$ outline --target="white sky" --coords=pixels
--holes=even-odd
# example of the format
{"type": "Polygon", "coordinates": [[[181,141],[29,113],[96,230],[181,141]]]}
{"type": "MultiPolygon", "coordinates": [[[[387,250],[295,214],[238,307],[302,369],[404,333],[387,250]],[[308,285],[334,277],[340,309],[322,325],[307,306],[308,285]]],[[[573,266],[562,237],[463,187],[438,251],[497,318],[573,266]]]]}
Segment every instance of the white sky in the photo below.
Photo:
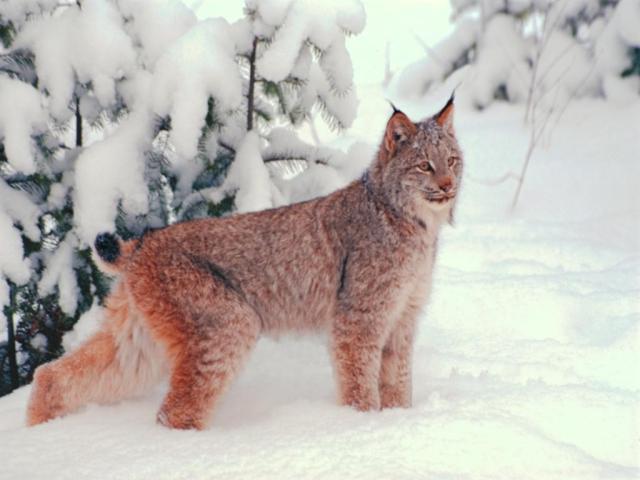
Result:
{"type": "MultiPolygon", "coordinates": [[[[416,39],[417,35],[426,43],[432,46],[449,32],[451,28],[449,21],[450,7],[448,0],[363,0],[367,16],[367,23],[363,33],[348,40],[347,47],[351,54],[354,65],[355,82],[360,85],[381,82],[384,76],[385,54],[385,46],[389,41],[391,56],[391,69],[396,70],[425,55],[424,51],[416,39]]],[[[233,21],[241,17],[244,4],[241,0],[233,1],[185,0],[201,18],[222,16],[229,21],[233,21]]]]}

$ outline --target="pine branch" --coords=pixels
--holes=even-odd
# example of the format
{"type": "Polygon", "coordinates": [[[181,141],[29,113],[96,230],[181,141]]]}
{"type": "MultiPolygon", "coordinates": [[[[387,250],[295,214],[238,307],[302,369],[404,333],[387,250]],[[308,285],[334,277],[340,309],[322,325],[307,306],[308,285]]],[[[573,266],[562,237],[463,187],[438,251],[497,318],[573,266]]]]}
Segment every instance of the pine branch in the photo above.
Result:
{"type": "MultiPolygon", "coordinates": [[[[312,163],[324,165],[328,165],[328,160],[324,158],[310,159],[300,155],[279,152],[279,153],[268,156],[263,157],[264,163],[278,162],[285,161],[303,161],[308,163],[312,163]]],[[[230,145],[223,141],[218,140],[218,144],[223,148],[234,154],[236,153],[236,149],[230,145]]]]}
{"type": "Polygon", "coordinates": [[[301,161],[308,163],[323,165],[328,165],[328,160],[324,158],[318,158],[314,159],[306,158],[301,155],[282,153],[270,155],[263,158],[264,163],[278,162],[301,161]]]}

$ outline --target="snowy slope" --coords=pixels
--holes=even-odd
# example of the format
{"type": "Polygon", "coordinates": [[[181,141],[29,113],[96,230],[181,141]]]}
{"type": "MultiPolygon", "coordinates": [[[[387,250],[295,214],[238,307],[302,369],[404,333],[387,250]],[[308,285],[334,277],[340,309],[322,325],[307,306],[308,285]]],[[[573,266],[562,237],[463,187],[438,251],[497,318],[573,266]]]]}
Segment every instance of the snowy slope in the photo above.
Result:
{"type": "MultiPolygon", "coordinates": [[[[640,473],[639,271],[640,261],[638,165],[640,103],[622,106],[584,100],[572,105],[543,148],[534,156],[518,209],[512,214],[506,213],[515,185],[508,182],[490,186],[485,183],[520,167],[528,137],[522,126],[522,108],[497,105],[482,113],[459,112],[456,124],[466,155],[466,181],[458,210],[457,227],[444,230],[432,300],[421,323],[414,360],[414,408],[361,414],[334,404],[335,389],[327,353],[319,339],[263,340],[216,413],[211,428],[203,432],[169,431],[153,422],[164,387],[143,398],[108,406],[90,406],[76,414],[27,430],[23,425],[28,386],[0,400],[0,478],[5,479],[245,479],[466,479],[548,479],[637,478],[640,473]]],[[[362,92],[363,103],[351,136],[376,142],[389,112],[381,93],[372,88],[362,92]]],[[[436,102],[404,107],[416,118],[439,107],[436,102]]]]}

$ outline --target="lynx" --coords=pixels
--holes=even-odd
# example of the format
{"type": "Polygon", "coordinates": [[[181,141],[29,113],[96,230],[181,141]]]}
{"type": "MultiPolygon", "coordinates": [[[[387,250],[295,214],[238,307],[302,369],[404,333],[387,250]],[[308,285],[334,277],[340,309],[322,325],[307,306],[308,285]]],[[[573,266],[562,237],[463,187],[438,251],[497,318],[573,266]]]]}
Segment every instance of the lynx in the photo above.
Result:
{"type": "Polygon", "coordinates": [[[411,406],[411,355],[417,315],[429,296],[439,228],[452,218],[462,171],[462,154],[453,133],[453,96],[437,114],[416,124],[394,107],[376,157],[362,178],[327,196],[281,208],[226,217],[195,220],[155,230],[133,240],[123,241],[108,232],[97,236],[95,246],[96,259],[104,270],[120,277],[106,303],[106,317],[101,329],[75,351],[37,369],[27,411],[27,424],[34,425],[65,414],[89,402],[112,402],[145,391],[169,372],[169,388],[157,415],[157,422],[176,429],[204,429],[215,404],[236,375],[261,335],[322,330],[328,332],[340,403],[363,411],[411,406]]]}

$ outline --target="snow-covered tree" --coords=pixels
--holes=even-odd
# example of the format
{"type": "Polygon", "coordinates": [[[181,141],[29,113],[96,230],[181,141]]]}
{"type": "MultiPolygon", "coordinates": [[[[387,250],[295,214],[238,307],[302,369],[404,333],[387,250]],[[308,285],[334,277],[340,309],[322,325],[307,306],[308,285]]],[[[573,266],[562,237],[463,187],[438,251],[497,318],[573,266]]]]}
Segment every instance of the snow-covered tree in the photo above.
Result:
{"type": "Polygon", "coordinates": [[[428,57],[408,67],[397,79],[397,91],[420,95],[452,76],[455,84],[462,81],[460,91],[476,108],[483,108],[497,98],[515,102],[533,102],[562,103],[575,96],[598,95],[613,98],[636,96],[640,93],[640,80],[638,64],[638,53],[640,46],[640,4],[635,0],[521,0],[515,1],[493,0],[451,0],[455,28],[451,35],[432,48],[425,46],[428,57]]]}
{"type": "Polygon", "coordinates": [[[72,191],[74,162],[82,143],[82,120],[79,106],[88,89],[71,73],[70,91],[61,101],[58,87],[62,84],[46,83],[52,78],[42,73],[61,50],[53,37],[51,43],[33,41],[34,28],[43,27],[42,35],[49,36],[52,26],[45,21],[62,11],[61,20],[68,20],[68,5],[50,1],[6,2],[0,5],[0,22],[5,48],[0,57],[0,225],[3,253],[0,263],[0,302],[7,324],[7,341],[0,349],[0,364],[3,372],[1,390],[29,380],[36,365],[62,354],[62,335],[93,302],[93,297],[104,295],[106,283],[90,261],[90,249],[79,244],[73,232],[73,202],[72,191]],[[13,352],[18,343],[17,355],[13,352]]]}
{"type": "Polygon", "coordinates": [[[1,393],[10,389],[11,370],[17,367],[20,384],[29,380],[36,366],[62,353],[61,335],[75,324],[80,315],[105,296],[109,284],[91,262],[90,245],[99,231],[115,231],[125,239],[180,220],[276,206],[326,192],[347,179],[339,163],[341,153],[300,141],[295,130],[318,111],[332,128],[347,128],[355,118],[357,103],[345,38],[364,28],[364,10],[358,1],[326,2],[247,0],[244,17],[232,24],[218,17],[201,21],[180,0],[8,0],[0,4],[0,149],[0,240],[0,307],[7,322],[7,342],[0,344],[1,393]],[[293,179],[282,177],[286,164],[294,164],[294,172],[305,171],[293,179]],[[12,364],[13,328],[18,345],[16,366],[12,364]]]}

